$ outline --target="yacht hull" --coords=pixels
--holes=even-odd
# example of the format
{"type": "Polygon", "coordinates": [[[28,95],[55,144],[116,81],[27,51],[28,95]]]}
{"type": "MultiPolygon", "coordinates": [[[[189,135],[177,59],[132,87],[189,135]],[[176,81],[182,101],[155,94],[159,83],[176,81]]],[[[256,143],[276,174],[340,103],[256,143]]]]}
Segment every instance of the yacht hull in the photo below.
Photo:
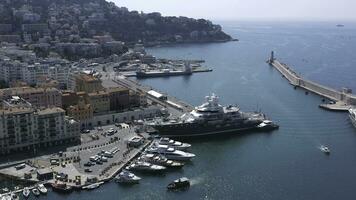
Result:
{"type": "Polygon", "coordinates": [[[262,122],[257,122],[253,123],[236,125],[227,125],[223,126],[215,125],[210,125],[194,123],[178,124],[171,124],[157,125],[151,126],[156,129],[161,136],[165,136],[174,138],[189,137],[198,137],[210,135],[230,134],[232,133],[237,134],[245,131],[252,130],[258,130],[257,125],[261,123],[262,122]]]}

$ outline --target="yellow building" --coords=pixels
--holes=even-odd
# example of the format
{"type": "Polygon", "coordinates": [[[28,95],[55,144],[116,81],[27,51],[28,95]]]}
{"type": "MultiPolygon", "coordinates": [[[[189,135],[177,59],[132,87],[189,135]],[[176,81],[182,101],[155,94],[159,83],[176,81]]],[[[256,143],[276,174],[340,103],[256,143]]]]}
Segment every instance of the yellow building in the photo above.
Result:
{"type": "Polygon", "coordinates": [[[76,120],[80,122],[82,128],[89,126],[91,126],[91,124],[90,122],[93,117],[93,107],[89,104],[86,103],[83,97],[80,97],[79,100],[78,104],[73,106],[69,106],[67,109],[67,115],[74,118],[76,120]]]}
{"type": "Polygon", "coordinates": [[[99,91],[104,89],[102,85],[102,83],[100,79],[91,75],[83,74],[78,74],[77,76],[76,74],[75,80],[76,82],[75,89],[77,92],[82,91],[87,93],[91,93],[99,91]]]}
{"type": "Polygon", "coordinates": [[[98,92],[89,93],[87,99],[88,97],[88,103],[92,106],[94,114],[95,113],[101,113],[110,111],[110,97],[108,92],[104,91],[96,91],[98,92]]]}

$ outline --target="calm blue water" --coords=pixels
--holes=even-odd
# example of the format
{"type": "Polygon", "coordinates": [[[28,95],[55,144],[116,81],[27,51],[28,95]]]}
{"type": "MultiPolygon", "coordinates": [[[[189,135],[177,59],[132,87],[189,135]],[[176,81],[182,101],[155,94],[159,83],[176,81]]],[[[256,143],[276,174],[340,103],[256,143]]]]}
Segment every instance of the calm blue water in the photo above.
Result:
{"type": "Polygon", "coordinates": [[[194,74],[190,77],[179,77],[148,79],[143,82],[195,105],[200,104],[208,93],[214,92],[220,96],[223,104],[238,104],[244,110],[255,110],[260,109],[279,124],[282,128],[272,133],[260,133],[210,140],[194,141],[192,150],[197,156],[194,161],[181,170],[161,176],[144,176],[141,184],[130,187],[122,187],[112,182],[95,191],[75,193],[68,196],[60,196],[54,193],[48,195],[49,199],[242,199],[295,200],[304,199],[356,199],[356,132],[345,113],[332,113],[318,108],[322,98],[311,94],[306,96],[303,90],[294,90],[280,74],[265,63],[271,50],[275,50],[277,58],[291,65],[304,76],[312,80],[337,88],[348,86],[356,91],[356,24],[346,23],[345,28],[336,28],[334,23],[302,23],[296,22],[288,23],[254,22],[234,23],[222,23],[225,30],[241,42],[194,45],[185,45],[148,49],[155,56],[165,58],[181,58],[204,59],[209,67],[215,70],[211,73],[194,74]],[[165,187],[171,180],[185,175],[193,180],[193,186],[186,192],[175,193],[167,192],[165,187]],[[322,144],[328,145],[332,151],[330,156],[323,155],[317,147],[322,144]]]}

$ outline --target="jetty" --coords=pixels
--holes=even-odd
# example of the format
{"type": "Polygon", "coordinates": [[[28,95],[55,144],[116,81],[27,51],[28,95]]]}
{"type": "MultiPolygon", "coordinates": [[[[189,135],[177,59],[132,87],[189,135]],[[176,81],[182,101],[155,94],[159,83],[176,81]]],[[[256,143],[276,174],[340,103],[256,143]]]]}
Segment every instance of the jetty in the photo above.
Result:
{"type": "Polygon", "coordinates": [[[356,96],[352,94],[352,89],[344,88],[340,91],[314,82],[306,79],[299,75],[290,67],[286,64],[279,62],[274,56],[273,50],[270,57],[267,62],[271,66],[277,69],[281,73],[283,77],[287,79],[291,85],[292,85],[296,88],[298,87],[307,90],[307,92],[311,92],[330,100],[332,102],[328,103],[320,104],[319,107],[329,110],[336,111],[347,111],[354,106],[356,106],[356,96]]]}
{"type": "Polygon", "coordinates": [[[179,99],[171,95],[165,94],[162,92],[160,92],[156,89],[151,88],[153,87],[146,86],[141,84],[137,81],[130,79],[123,75],[117,75],[112,81],[117,84],[123,86],[130,88],[134,91],[140,92],[146,94],[147,94],[147,98],[151,101],[164,107],[170,109],[170,111],[177,111],[176,116],[179,116],[186,112],[191,112],[194,108],[194,106],[190,105],[190,104],[179,99]]]}

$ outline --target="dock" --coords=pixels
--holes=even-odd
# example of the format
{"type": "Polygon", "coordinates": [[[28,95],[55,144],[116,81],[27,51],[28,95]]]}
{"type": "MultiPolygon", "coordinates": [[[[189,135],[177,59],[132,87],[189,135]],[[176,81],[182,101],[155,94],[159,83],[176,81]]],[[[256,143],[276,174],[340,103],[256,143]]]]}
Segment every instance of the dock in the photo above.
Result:
{"type": "Polygon", "coordinates": [[[274,58],[274,54],[272,51],[270,59],[267,62],[269,65],[277,69],[281,73],[283,77],[287,79],[291,85],[292,85],[296,88],[298,87],[307,90],[307,92],[311,92],[316,94],[324,98],[328,99],[332,101],[332,103],[328,103],[319,105],[319,107],[329,110],[336,111],[348,111],[351,107],[356,106],[356,96],[352,94],[352,92],[350,89],[344,88],[340,91],[314,82],[306,79],[302,77],[295,72],[291,67],[286,64],[282,63],[274,58]]]}
{"type": "MultiPolygon", "coordinates": [[[[150,95],[147,95],[147,98],[153,102],[154,102],[164,107],[166,107],[174,110],[178,112],[181,114],[192,111],[194,108],[193,106],[187,103],[182,101],[175,97],[168,95],[164,95],[168,98],[166,99],[161,99],[154,97],[150,95]]],[[[154,88],[143,85],[138,82],[134,80],[130,79],[123,75],[120,76],[116,76],[114,80],[111,80],[119,85],[121,85],[130,88],[135,91],[147,94],[150,91],[154,88]]],[[[157,91],[159,90],[154,89],[157,91]]]]}
{"type": "MultiPolygon", "coordinates": [[[[148,78],[162,77],[179,76],[183,76],[190,75],[194,73],[212,72],[214,70],[212,69],[207,68],[199,67],[201,68],[192,69],[192,70],[191,74],[177,73],[174,72],[180,72],[178,71],[173,71],[170,73],[164,73],[163,71],[159,70],[153,70],[146,72],[149,74],[153,74],[150,76],[148,74],[148,76],[144,78],[148,78]]],[[[125,72],[119,72],[123,75],[127,77],[140,77],[138,76],[136,71],[127,71],[125,72]]],[[[141,77],[139,78],[143,78],[145,77],[141,77]]]]}

